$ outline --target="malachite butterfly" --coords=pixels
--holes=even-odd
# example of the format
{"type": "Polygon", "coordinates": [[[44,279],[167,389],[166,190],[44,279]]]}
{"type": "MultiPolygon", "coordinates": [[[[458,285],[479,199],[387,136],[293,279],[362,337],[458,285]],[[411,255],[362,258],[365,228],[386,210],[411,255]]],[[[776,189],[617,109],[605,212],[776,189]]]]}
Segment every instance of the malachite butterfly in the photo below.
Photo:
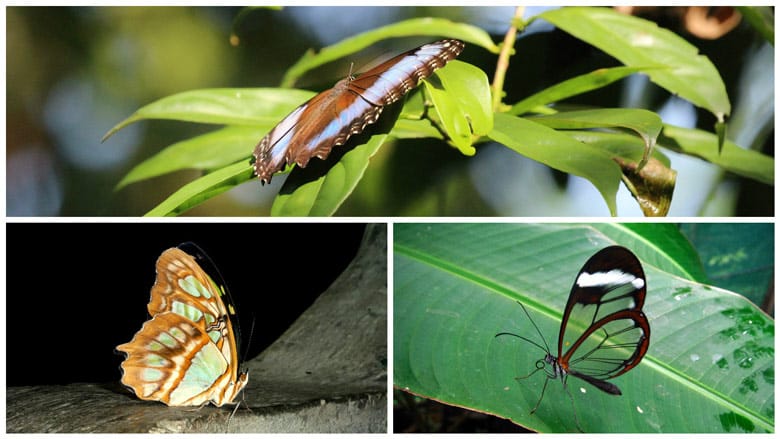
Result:
{"type": "Polygon", "coordinates": [[[198,406],[210,402],[217,406],[231,403],[248,382],[248,372],[238,372],[237,344],[230,318],[234,313],[233,307],[223,301],[225,290],[214,282],[195,259],[210,261],[195,244],[187,243],[179,247],[165,250],[158,259],[156,265],[157,277],[152,289],[148,310],[151,317],[128,343],[119,345],[116,349],[127,354],[121,366],[123,373],[121,381],[141,399],[159,401],[171,406],[198,406]]]}

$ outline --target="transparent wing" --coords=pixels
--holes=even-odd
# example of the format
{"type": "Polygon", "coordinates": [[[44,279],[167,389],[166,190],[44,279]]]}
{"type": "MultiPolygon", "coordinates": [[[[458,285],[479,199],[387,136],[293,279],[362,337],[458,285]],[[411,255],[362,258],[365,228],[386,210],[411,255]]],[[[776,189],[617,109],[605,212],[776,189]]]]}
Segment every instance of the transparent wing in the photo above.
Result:
{"type": "Polygon", "coordinates": [[[602,380],[618,376],[628,371],[639,363],[649,347],[650,328],[646,317],[641,310],[646,296],[646,280],[640,262],[632,252],[623,247],[613,246],[599,251],[586,262],[576,278],[564,312],[559,338],[559,359],[561,366],[577,376],[587,376],[602,380]]]}

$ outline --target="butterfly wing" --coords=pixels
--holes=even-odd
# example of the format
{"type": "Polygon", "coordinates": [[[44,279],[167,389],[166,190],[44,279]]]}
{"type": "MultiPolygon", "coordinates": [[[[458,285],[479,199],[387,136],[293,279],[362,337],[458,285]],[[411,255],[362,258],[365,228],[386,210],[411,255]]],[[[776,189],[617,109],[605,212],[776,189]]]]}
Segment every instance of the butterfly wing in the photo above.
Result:
{"type": "Polygon", "coordinates": [[[351,135],[361,133],[366,125],[376,122],[383,108],[369,103],[348,90],[344,79],[331,89],[319,94],[299,107],[286,117],[259,142],[254,151],[256,175],[265,182],[270,182],[272,175],[280,170],[287,164],[295,163],[304,168],[312,157],[326,158],[334,146],[344,144],[351,135]]]}
{"type": "Polygon", "coordinates": [[[348,78],[337,83],[332,89],[324,91],[299,107],[286,117],[259,142],[254,151],[255,163],[255,174],[265,183],[270,182],[272,175],[282,169],[285,164],[295,163],[304,168],[311,157],[326,158],[334,146],[344,144],[350,136],[362,132],[368,124],[376,123],[384,106],[394,103],[417,85],[421,80],[459,55],[465,44],[457,40],[442,40],[418,48],[397,56],[367,71],[356,78],[348,78]]]}
{"type": "Polygon", "coordinates": [[[442,67],[459,55],[466,45],[460,40],[447,39],[424,45],[418,48],[392,58],[373,68],[361,74],[355,79],[349,82],[349,89],[359,95],[365,100],[375,105],[389,105],[395,102],[418,85],[421,80],[428,77],[437,69],[442,67]]]}
{"type": "Polygon", "coordinates": [[[247,374],[238,374],[238,360],[235,336],[229,316],[232,312],[226,307],[221,297],[223,292],[203,270],[192,256],[177,248],[171,248],[162,253],[157,262],[157,278],[153,287],[148,309],[152,319],[146,322],[130,342],[116,347],[128,356],[122,364],[123,373],[122,382],[133,390],[140,399],[157,400],[173,406],[198,405],[211,402],[218,406],[231,402],[249,380],[247,374]]]}
{"type": "Polygon", "coordinates": [[[602,381],[621,375],[634,367],[642,360],[649,346],[650,329],[648,321],[642,310],[646,293],[646,279],[640,262],[632,252],[623,247],[613,246],[599,251],[587,261],[577,276],[565,308],[559,336],[559,362],[566,371],[585,380],[609,393],[620,394],[619,389],[613,384],[602,381]]]}

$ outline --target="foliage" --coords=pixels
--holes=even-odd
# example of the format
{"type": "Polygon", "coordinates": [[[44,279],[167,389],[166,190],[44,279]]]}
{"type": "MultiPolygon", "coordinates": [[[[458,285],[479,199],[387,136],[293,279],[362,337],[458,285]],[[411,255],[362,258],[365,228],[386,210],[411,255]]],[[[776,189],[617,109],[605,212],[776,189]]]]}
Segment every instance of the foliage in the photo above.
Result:
{"type": "MultiPolygon", "coordinates": [[[[664,151],[673,151],[703,159],[726,171],[770,185],[774,183],[774,159],[724,140],[722,136],[731,107],[721,76],[709,59],[681,37],[646,20],[617,13],[607,8],[573,8],[550,10],[525,22],[513,22],[520,31],[535,20],[543,20],[618,59],[624,66],[601,69],[563,81],[511,105],[491,103],[505,90],[491,90],[486,73],[467,63],[452,61],[425,82],[422,92],[408,98],[395,127],[381,132],[379,126],[371,129],[372,136],[364,136],[336,149],[346,149],[338,164],[334,157],[327,158],[328,168],[315,171],[294,169],[293,175],[304,172],[307,185],[294,178],[284,184],[272,208],[272,215],[335,215],[366,174],[371,160],[389,139],[422,138],[444,140],[466,157],[474,154],[478,146],[490,140],[559,171],[585,178],[597,188],[612,215],[617,215],[616,194],[622,180],[647,215],[665,216],[674,192],[677,175],[664,151]],[[574,111],[558,111],[554,105],[565,99],[599,89],[636,72],[647,75],[653,83],[711,113],[717,121],[711,132],[665,125],[658,114],[647,110],[623,108],[596,108],[574,111]]],[[[259,139],[290,111],[312,96],[311,92],[286,88],[197,90],[170,96],[145,106],[107,133],[107,138],[126,125],[144,119],[168,119],[224,125],[221,129],[173,144],[132,169],[116,188],[187,167],[206,172],[202,178],[182,187],[147,215],[178,215],[213,196],[253,179],[248,171],[252,149],[259,139]]],[[[512,47],[497,47],[483,30],[470,25],[434,18],[407,20],[360,34],[315,52],[308,52],[284,74],[283,86],[290,86],[305,73],[329,61],[346,57],[382,39],[415,35],[438,35],[457,39],[499,55],[498,70],[507,68],[512,47]]]]}
{"type": "MultiPolygon", "coordinates": [[[[771,432],[774,428],[774,320],[740,295],[695,280],[703,275],[696,251],[673,224],[596,224],[402,224],[394,226],[394,384],[397,389],[456,406],[495,415],[540,432],[575,432],[574,409],[585,432],[640,433],[771,432]],[[494,337],[501,332],[520,334],[541,344],[538,335],[516,301],[523,302],[556,357],[561,314],[577,272],[596,250],[615,243],[632,249],[642,261],[647,279],[647,296],[643,309],[650,322],[650,348],[641,363],[629,372],[612,380],[623,391],[621,396],[606,394],[573,376],[568,379],[571,401],[559,381],[550,381],[537,411],[530,413],[539,398],[545,378],[542,373],[516,380],[532,371],[545,352],[512,337],[494,337]],[[680,407],[695,407],[694,413],[680,407]]],[[[760,225],[741,224],[740,236],[768,231],[760,225]]]]}

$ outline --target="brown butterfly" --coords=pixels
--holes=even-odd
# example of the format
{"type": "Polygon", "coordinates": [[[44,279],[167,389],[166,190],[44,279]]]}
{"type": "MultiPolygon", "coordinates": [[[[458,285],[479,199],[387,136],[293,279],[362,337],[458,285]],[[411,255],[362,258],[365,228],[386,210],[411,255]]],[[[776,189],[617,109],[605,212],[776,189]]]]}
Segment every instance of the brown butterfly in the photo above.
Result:
{"type": "Polygon", "coordinates": [[[287,164],[295,163],[304,168],[313,156],[324,159],[328,156],[334,146],[344,144],[350,136],[362,132],[367,125],[376,122],[385,106],[393,103],[417,86],[419,82],[460,54],[465,45],[460,40],[446,39],[425,45],[397,56],[355,77],[351,76],[340,81],[332,88],[322,92],[297,108],[287,116],[260,141],[254,151],[254,170],[259,179],[265,183],[270,182],[273,174],[280,170],[287,164]]]}

